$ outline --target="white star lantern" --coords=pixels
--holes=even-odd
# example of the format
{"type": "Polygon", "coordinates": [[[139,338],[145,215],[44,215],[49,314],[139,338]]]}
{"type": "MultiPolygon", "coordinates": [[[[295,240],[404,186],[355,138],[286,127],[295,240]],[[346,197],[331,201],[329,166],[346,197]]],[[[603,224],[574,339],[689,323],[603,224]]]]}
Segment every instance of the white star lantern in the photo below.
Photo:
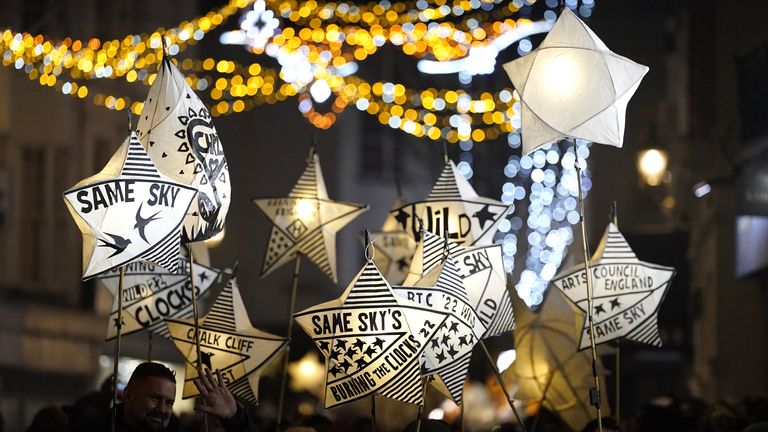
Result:
{"type": "MultiPolygon", "coordinates": [[[[656,346],[662,346],[657,324],[659,307],[676,271],[672,268],[644,262],[638,259],[614,223],[609,225],[590,263],[591,283],[593,291],[593,311],[596,345],[620,338],[624,338],[656,346]]],[[[587,304],[586,273],[581,265],[555,277],[551,282],[586,314],[587,304]]],[[[589,325],[585,320],[578,349],[590,347],[589,325]]]]}
{"type": "Polygon", "coordinates": [[[259,378],[264,370],[288,344],[288,339],[253,328],[247,313],[235,279],[232,278],[221,292],[209,312],[199,323],[200,360],[198,362],[195,343],[195,325],[193,319],[165,319],[169,332],[176,347],[186,359],[185,379],[183,389],[183,398],[195,397],[199,392],[193,382],[198,375],[198,369],[220,370],[225,383],[233,395],[253,404],[257,403],[259,378]]]}
{"type": "Polygon", "coordinates": [[[452,257],[449,253],[441,261],[439,265],[419,281],[418,286],[398,286],[393,288],[398,295],[417,302],[429,308],[447,313],[448,317],[429,342],[425,350],[425,375],[436,375],[442,381],[455,403],[461,404],[464,384],[468,370],[472,351],[475,345],[482,337],[486,329],[470,303],[467,293],[452,257]],[[438,276],[436,281],[432,282],[434,275],[438,276]]]}
{"type": "Polygon", "coordinates": [[[197,193],[196,189],[174,181],[160,174],[132,132],[101,172],[80,182],[64,193],[64,200],[83,235],[83,280],[88,279],[136,260],[153,262],[172,272],[178,271],[182,223],[189,208],[197,193]]]}
{"type": "Polygon", "coordinates": [[[167,56],[162,62],[145,102],[137,127],[137,134],[143,146],[162,173],[178,181],[196,188],[199,192],[198,197],[193,203],[184,222],[183,233],[185,242],[203,241],[212,237],[222,230],[231,199],[231,187],[228,167],[221,142],[208,110],[186,82],[184,77],[167,56]]]}
{"type": "MultiPolygon", "coordinates": [[[[164,323],[163,318],[191,318],[193,314],[192,300],[188,261],[182,261],[184,268],[183,273],[174,274],[148,263],[140,262],[129,263],[125,267],[123,297],[123,309],[121,334],[125,336],[145,329],[163,337],[169,337],[167,327],[164,323]]],[[[107,333],[107,341],[117,337],[118,300],[117,293],[119,287],[119,270],[113,270],[98,278],[114,298],[107,333]]],[[[207,294],[211,286],[218,280],[221,273],[219,270],[195,263],[195,281],[196,295],[198,299],[207,294]]]]}
{"type": "Polygon", "coordinates": [[[327,366],[324,406],[330,408],[375,394],[413,404],[423,404],[423,390],[420,372],[422,354],[428,342],[435,334],[446,319],[447,314],[397,296],[370,260],[348,286],[340,298],[311,307],[294,315],[297,322],[314,341],[326,358],[327,366]]]}
{"type": "MultiPolygon", "coordinates": [[[[515,324],[513,306],[507,287],[507,276],[504,266],[501,245],[481,246],[466,248],[449,241],[448,249],[465,288],[470,302],[486,330],[481,339],[492,337],[514,329],[515,324]]],[[[417,248],[408,275],[402,285],[414,286],[441,264],[446,240],[433,234],[424,232],[417,248]]]]}
{"type": "Polygon", "coordinates": [[[493,199],[479,196],[462,174],[458,172],[454,163],[451,161],[446,164],[440,176],[426,200],[412,203],[391,211],[401,228],[413,236],[416,241],[420,240],[422,230],[441,236],[447,235],[449,239],[459,244],[470,246],[491,244],[498,227],[511,207],[493,199]]]}
{"type": "Polygon", "coordinates": [[[508,63],[504,67],[520,97],[522,106],[522,132],[523,152],[527,154],[542,146],[569,137],[620,147],[623,143],[626,106],[649,68],[611,52],[599,38],[568,8],[564,9],[552,29],[538,48],[527,55],[508,63]]]}
{"type": "Polygon", "coordinates": [[[273,224],[268,243],[268,248],[262,265],[262,276],[266,276],[279,267],[295,258],[299,254],[304,255],[328,275],[336,283],[336,248],[335,233],[369,208],[365,205],[356,204],[330,200],[324,182],[318,156],[315,152],[310,158],[307,167],[288,197],[255,199],[251,200],[269,219],[273,224]]]}

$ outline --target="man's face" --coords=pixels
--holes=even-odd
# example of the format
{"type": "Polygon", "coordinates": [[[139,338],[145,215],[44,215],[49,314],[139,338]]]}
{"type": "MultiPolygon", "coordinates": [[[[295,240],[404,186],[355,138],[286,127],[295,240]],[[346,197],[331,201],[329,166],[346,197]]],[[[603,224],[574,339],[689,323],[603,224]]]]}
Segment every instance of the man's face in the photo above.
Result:
{"type": "Polygon", "coordinates": [[[133,383],[124,390],[124,421],[134,427],[151,431],[160,431],[167,427],[171,417],[176,391],[175,383],[164,378],[156,377],[147,377],[133,383]]]}

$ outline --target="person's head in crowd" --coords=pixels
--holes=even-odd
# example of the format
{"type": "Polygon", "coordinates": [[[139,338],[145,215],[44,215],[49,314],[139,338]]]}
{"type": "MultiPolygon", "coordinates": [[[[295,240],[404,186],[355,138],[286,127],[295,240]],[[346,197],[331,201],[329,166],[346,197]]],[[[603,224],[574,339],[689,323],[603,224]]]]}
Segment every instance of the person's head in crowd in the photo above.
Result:
{"type": "Polygon", "coordinates": [[[423,419],[422,418],[420,428],[417,420],[410,423],[403,429],[403,432],[415,432],[417,429],[421,432],[450,432],[451,428],[448,424],[442,421],[430,419],[423,419]]]}
{"type": "Polygon", "coordinates": [[[68,417],[63,410],[55,406],[46,406],[36,413],[27,431],[28,432],[63,432],[67,430],[69,425],[68,417]]]}
{"type": "Polygon", "coordinates": [[[123,422],[132,427],[153,431],[160,431],[167,427],[170,421],[176,394],[176,379],[173,371],[160,363],[146,362],[139,365],[132,374],[123,392],[124,409],[123,414],[123,422]]]}

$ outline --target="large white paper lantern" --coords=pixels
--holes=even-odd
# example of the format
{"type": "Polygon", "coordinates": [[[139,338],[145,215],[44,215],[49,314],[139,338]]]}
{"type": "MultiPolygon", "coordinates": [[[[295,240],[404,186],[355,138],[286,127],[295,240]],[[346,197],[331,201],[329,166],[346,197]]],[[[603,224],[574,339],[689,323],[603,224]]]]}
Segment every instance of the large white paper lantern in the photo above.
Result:
{"type": "Polygon", "coordinates": [[[522,107],[522,132],[523,152],[527,154],[542,146],[570,137],[621,147],[623,143],[626,106],[649,68],[611,52],[599,38],[577,17],[565,7],[553,28],[538,48],[527,55],[508,63],[504,67],[519,94],[522,107]]]}

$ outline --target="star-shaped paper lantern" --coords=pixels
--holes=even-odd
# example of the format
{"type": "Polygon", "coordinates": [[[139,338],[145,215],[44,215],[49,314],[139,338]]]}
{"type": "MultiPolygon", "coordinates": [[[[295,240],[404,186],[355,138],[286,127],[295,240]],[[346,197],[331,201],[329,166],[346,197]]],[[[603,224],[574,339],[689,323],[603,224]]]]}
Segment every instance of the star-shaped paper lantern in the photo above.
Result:
{"type": "MultiPolygon", "coordinates": [[[[371,237],[375,251],[373,259],[376,265],[381,271],[387,281],[391,284],[401,284],[407,276],[413,255],[416,248],[416,242],[413,237],[403,230],[392,214],[389,214],[386,219],[380,231],[371,233],[371,237]]],[[[397,208],[401,206],[399,200],[392,208],[397,208]]]]}
{"type": "MultiPolygon", "coordinates": [[[[578,340],[583,316],[556,290],[549,290],[538,312],[529,311],[520,298],[515,298],[518,324],[514,332],[515,347],[517,354],[516,359],[509,368],[502,373],[505,381],[510,384],[517,384],[519,388],[515,395],[515,399],[541,402],[542,405],[563,419],[572,430],[582,430],[585,424],[596,417],[596,410],[589,403],[589,389],[595,385],[592,373],[592,358],[589,351],[579,351],[578,340]]],[[[611,416],[607,397],[602,397],[602,416],[611,416]]],[[[599,355],[595,363],[599,374],[604,374],[599,355]]],[[[601,394],[605,395],[605,381],[601,380],[601,394]]]]}
{"type": "Polygon", "coordinates": [[[258,403],[258,382],[263,371],[279,352],[287,347],[288,340],[253,328],[244,305],[234,277],[225,286],[209,312],[201,321],[199,325],[200,357],[198,366],[195,342],[195,328],[193,320],[185,319],[165,319],[171,338],[178,349],[186,359],[186,367],[183,391],[183,397],[188,398],[200,394],[192,381],[198,376],[198,367],[221,371],[223,378],[233,395],[251,403],[258,403]]]}
{"type": "Polygon", "coordinates": [[[199,189],[198,197],[192,205],[184,222],[183,233],[185,243],[209,239],[222,230],[230,204],[231,190],[228,166],[219,136],[211,120],[211,115],[202,102],[187,84],[184,77],[169,58],[164,57],[144,104],[137,128],[137,134],[142,144],[161,172],[177,181],[199,189]]]}
{"type": "Polygon", "coordinates": [[[172,180],[159,173],[132,132],[101,172],[80,182],[64,193],[64,200],[83,235],[83,280],[87,279],[136,260],[153,262],[172,272],[177,272],[181,237],[180,232],[183,219],[197,193],[195,189],[172,180]]]}
{"type": "MultiPolygon", "coordinates": [[[[184,273],[178,274],[170,273],[159,267],[143,262],[130,263],[125,266],[123,296],[123,309],[121,334],[125,336],[145,329],[160,336],[169,337],[167,327],[164,323],[164,318],[191,318],[193,314],[191,287],[189,283],[189,267],[185,260],[184,273]]],[[[119,270],[113,270],[98,278],[114,298],[107,331],[107,341],[117,336],[119,270]]],[[[221,273],[219,270],[195,263],[195,281],[196,295],[198,299],[207,294],[210,287],[218,280],[221,273]]]]}
{"type": "Polygon", "coordinates": [[[392,288],[398,295],[417,302],[428,308],[445,312],[449,316],[430,340],[425,350],[425,374],[438,376],[447,389],[454,402],[461,404],[464,385],[473,348],[482,337],[486,329],[479,318],[470,302],[460,276],[451,256],[449,254],[440,265],[431,271],[439,275],[433,286],[429,275],[423,278],[424,285],[416,286],[397,286],[392,288]]]}
{"type": "Polygon", "coordinates": [[[324,406],[329,408],[376,394],[408,403],[423,404],[423,392],[420,370],[421,356],[428,342],[441,327],[447,315],[439,310],[435,310],[397,296],[372,262],[368,262],[349,285],[340,298],[311,307],[294,315],[297,322],[314,341],[326,358],[327,366],[324,406]]]}
{"type": "Polygon", "coordinates": [[[337,283],[336,268],[336,247],[335,236],[338,231],[366,210],[367,206],[363,205],[329,200],[317,154],[313,154],[303,174],[287,197],[273,198],[255,198],[251,201],[266,215],[273,224],[268,243],[268,248],[262,265],[262,276],[266,276],[279,267],[295,258],[299,254],[305,255],[333,280],[337,283]]]}
{"type": "Polygon", "coordinates": [[[391,213],[403,229],[418,242],[422,230],[441,236],[448,235],[449,239],[459,244],[470,246],[491,244],[498,227],[511,207],[497,200],[478,196],[470,184],[457,169],[454,163],[451,161],[445,165],[440,176],[426,200],[408,204],[392,211],[391,213]]]}
{"type": "Polygon", "coordinates": [[[605,45],[570,9],[565,8],[549,33],[539,47],[528,54],[504,65],[505,69],[518,93],[522,104],[522,134],[523,152],[527,154],[542,146],[567,137],[578,138],[619,147],[623,144],[626,108],[629,101],[649,68],[613,53],[605,45]]]}
{"type": "MultiPolygon", "coordinates": [[[[620,338],[624,338],[656,346],[661,346],[661,340],[658,329],[658,310],[675,273],[673,268],[643,262],[638,259],[614,223],[609,225],[590,263],[591,281],[593,293],[593,313],[595,332],[595,344],[599,344],[620,338]]],[[[555,277],[551,282],[583,311],[587,312],[587,299],[586,276],[583,266],[577,266],[555,277]]],[[[588,321],[585,321],[579,346],[582,350],[590,346],[589,328],[588,321]]]]}
{"type": "MultiPolygon", "coordinates": [[[[515,325],[513,306],[507,287],[507,279],[501,245],[481,246],[466,248],[448,240],[448,249],[465,288],[470,302],[486,330],[481,339],[499,335],[513,329],[515,325]]],[[[446,245],[444,239],[425,231],[417,247],[408,276],[403,284],[407,286],[418,285],[419,281],[441,264],[446,245]]]]}

